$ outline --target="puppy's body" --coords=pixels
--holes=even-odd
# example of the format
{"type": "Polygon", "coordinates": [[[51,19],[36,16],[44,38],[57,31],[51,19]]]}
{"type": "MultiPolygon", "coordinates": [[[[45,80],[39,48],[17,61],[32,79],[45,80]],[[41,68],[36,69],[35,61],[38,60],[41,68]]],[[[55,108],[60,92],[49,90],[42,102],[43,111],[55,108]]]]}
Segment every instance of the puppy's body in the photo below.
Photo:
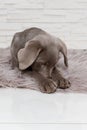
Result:
{"type": "MultiPolygon", "coordinates": [[[[41,29],[37,28],[31,28],[26,30],[25,30],[22,32],[16,33],[13,38],[11,46],[12,65],[14,67],[19,67],[20,70],[24,70],[28,68],[28,67],[32,67],[32,72],[33,77],[36,77],[39,82],[40,84],[41,82],[41,91],[49,93],[55,91],[58,85],[58,80],[60,79],[54,78],[53,78],[57,84],[56,86],[54,82],[52,79],[49,79],[53,77],[52,75],[56,75],[54,73],[55,67],[59,57],[59,52],[61,52],[63,54],[64,58],[64,62],[66,66],[68,66],[67,55],[67,49],[65,44],[59,39],[53,36],[52,36],[46,32],[41,29]]],[[[66,88],[70,86],[69,82],[66,80],[59,74],[61,76],[59,76],[62,82],[64,81],[63,85],[58,87],[65,88],[66,88]],[[63,79],[65,80],[62,81],[62,79],[63,79]]],[[[58,77],[58,74],[57,75],[58,77]]]]}

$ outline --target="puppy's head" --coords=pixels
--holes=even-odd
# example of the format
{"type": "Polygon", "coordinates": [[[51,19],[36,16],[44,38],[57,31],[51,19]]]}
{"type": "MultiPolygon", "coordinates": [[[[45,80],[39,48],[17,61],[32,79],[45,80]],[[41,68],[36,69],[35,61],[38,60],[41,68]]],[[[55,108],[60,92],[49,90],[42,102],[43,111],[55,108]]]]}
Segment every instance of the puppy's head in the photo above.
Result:
{"type": "MultiPolygon", "coordinates": [[[[39,40],[32,40],[30,41],[29,41],[26,43],[24,48],[19,50],[18,55],[19,68],[20,70],[24,70],[31,66],[33,70],[38,72],[42,74],[47,77],[51,77],[51,73],[56,63],[57,63],[59,54],[57,53],[59,52],[58,47],[54,44],[52,44],[48,45],[48,44],[44,46],[43,45],[39,40]]],[[[60,51],[63,53],[64,57],[65,64],[66,62],[67,64],[67,57],[65,53],[66,53],[63,48],[64,47],[60,47],[60,51]]]]}

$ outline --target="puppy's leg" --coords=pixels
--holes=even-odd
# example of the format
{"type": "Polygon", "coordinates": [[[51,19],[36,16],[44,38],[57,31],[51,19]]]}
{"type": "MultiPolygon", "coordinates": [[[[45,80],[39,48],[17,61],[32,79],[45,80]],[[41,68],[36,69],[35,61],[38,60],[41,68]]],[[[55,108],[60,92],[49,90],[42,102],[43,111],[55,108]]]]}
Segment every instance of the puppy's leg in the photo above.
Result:
{"type": "Polygon", "coordinates": [[[39,84],[40,88],[39,88],[41,92],[46,93],[52,93],[56,91],[57,87],[57,86],[52,79],[46,78],[42,75],[41,74],[34,71],[30,71],[32,72],[29,72],[29,75],[34,78],[36,79],[39,84]]]}
{"type": "Polygon", "coordinates": [[[52,75],[52,79],[56,82],[58,88],[65,89],[70,87],[71,85],[69,81],[62,76],[62,75],[56,67],[53,69],[52,75]]]}

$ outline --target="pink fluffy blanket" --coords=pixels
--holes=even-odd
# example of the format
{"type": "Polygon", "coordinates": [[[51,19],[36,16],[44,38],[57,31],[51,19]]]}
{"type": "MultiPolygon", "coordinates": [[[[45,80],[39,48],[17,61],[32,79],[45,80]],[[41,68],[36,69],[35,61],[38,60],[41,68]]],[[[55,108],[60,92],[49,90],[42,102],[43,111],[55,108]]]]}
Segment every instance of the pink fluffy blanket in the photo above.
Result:
{"type": "MultiPolygon", "coordinates": [[[[58,64],[58,67],[62,73],[66,78],[70,80],[71,84],[71,87],[67,89],[63,90],[62,89],[58,89],[57,92],[76,92],[87,93],[87,50],[68,50],[68,57],[69,63],[69,67],[67,70],[64,66],[62,57],[58,64]]],[[[7,87],[22,88],[26,88],[30,89],[39,90],[39,86],[35,79],[30,77],[28,73],[29,72],[27,72],[23,74],[21,74],[21,72],[16,68],[17,69],[13,69],[11,68],[10,59],[10,49],[8,48],[4,48],[6,49],[0,49],[0,87],[7,87]]]]}

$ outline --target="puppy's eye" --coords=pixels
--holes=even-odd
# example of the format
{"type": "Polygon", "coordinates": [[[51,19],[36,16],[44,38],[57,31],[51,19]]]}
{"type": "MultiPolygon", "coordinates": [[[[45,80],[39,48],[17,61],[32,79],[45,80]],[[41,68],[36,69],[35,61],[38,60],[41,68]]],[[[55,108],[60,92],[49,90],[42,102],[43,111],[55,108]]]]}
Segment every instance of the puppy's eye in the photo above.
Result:
{"type": "Polygon", "coordinates": [[[41,67],[45,67],[46,65],[47,64],[42,62],[40,63],[41,67]]]}
{"type": "Polygon", "coordinates": [[[43,62],[39,62],[39,65],[42,66],[45,64],[43,62]]]}
{"type": "Polygon", "coordinates": [[[47,62],[44,64],[47,66],[50,64],[47,62]]]}
{"type": "Polygon", "coordinates": [[[41,66],[45,66],[45,64],[43,63],[41,63],[41,66]]]}
{"type": "Polygon", "coordinates": [[[45,62],[40,62],[40,65],[43,66],[48,66],[48,62],[43,63],[45,62]]]}

